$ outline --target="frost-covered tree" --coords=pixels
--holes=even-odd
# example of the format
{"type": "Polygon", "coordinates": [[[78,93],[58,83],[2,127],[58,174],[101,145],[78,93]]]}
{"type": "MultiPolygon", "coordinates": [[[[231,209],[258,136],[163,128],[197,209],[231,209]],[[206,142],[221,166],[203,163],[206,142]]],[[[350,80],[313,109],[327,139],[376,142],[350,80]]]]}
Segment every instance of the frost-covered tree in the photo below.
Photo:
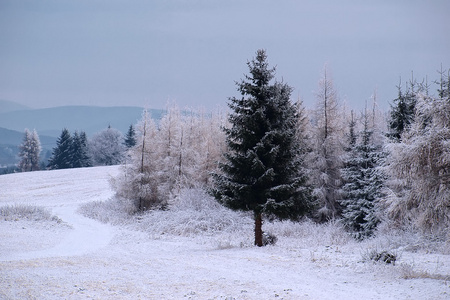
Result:
{"type": "Polygon", "coordinates": [[[376,203],[382,195],[383,181],[383,175],[379,167],[382,163],[384,157],[381,146],[373,143],[373,132],[369,127],[369,119],[366,112],[363,117],[364,123],[363,131],[361,132],[359,142],[355,130],[356,123],[353,117],[349,125],[348,144],[345,150],[344,162],[341,171],[343,180],[341,205],[342,207],[342,219],[345,226],[352,234],[355,238],[360,239],[373,235],[374,230],[379,222],[376,209],[376,203]]]}
{"type": "Polygon", "coordinates": [[[19,147],[19,157],[21,158],[18,165],[19,168],[22,172],[35,171],[40,169],[39,165],[41,148],[40,139],[35,129],[31,132],[27,129],[25,129],[24,137],[22,143],[19,147]]]}
{"type": "Polygon", "coordinates": [[[155,145],[156,127],[153,121],[146,110],[144,110],[142,118],[137,125],[137,134],[136,145],[132,147],[128,150],[129,161],[121,167],[121,172],[118,177],[112,180],[112,185],[119,197],[133,201],[136,210],[141,211],[163,204],[167,201],[166,196],[163,192],[164,186],[161,179],[162,173],[158,164],[160,155],[159,148],[155,145]]]}
{"type": "Polygon", "coordinates": [[[131,124],[129,127],[129,128],[124,139],[124,144],[127,149],[131,148],[136,145],[136,135],[134,126],[131,124]]]}
{"type": "Polygon", "coordinates": [[[137,126],[137,144],[128,150],[128,159],[127,164],[123,166],[121,174],[114,180],[113,185],[119,196],[134,201],[137,210],[145,210],[151,208],[164,206],[167,202],[183,188],[202,187],[208,185],[209,173],[217,169],[217,163],[222,153],[225,139],[220,127],[222,119],[220,115],[207,115],[198,111],[182,111],[175,105],[171,105],[157,126],[146,111],[137,126]]]}
{"type": "Polygon", "coordinates": [[[60,136],[57,140],[56,146],[53,150],[51,158],[49,159],[48,168],[53,169],[64,169],[71,168],[72,166],[73,155],[72,150],[72,138],[69,131],[64,127],[60,136]]]}
{"type": "Polygon", "coordinates": [[[91,161],[90,159],[86,133],[82,130],[79,134],[76,130],[72,138],[72,168],[90,167],[91,165],[91,161]]]}
{"type": "Polygon", "coordinates": [[[219,165],[222,172],[214,174],[215,184],[213,194],[220,203],[232,209],[253,212],[255,221],[255,245],[262,246],[262,214],[282,218],[295,219],[309,211],[313,193],[307,183],[307,179],[303,167],[300,144],[297,138],[297,125],[296,106],[290,102],[291,87],[286,84],[277,82],[271,83],[275,72],[274,68],[269,68],[265,50],[258,50],[254,59],[248,63],[250,75],[236,85],[243,98],[230,97],[229,107],[233,110],[229,116],[230,127],[225,129],[228,150],[225,154],[225,161],[219,165]]]}
{"type": "Polygon", "coordinates": [[[89,143],[89,151],[94,165],[116,165],[121,163],[124,157],[124,148],[122,142],[122,135],[120,131],[109,126],[108,128],[95,134],[92,138],[89,143]]]}
{"type": "MultiPolygon", "coordinates": [[[[389,153],[388,169],[393,177],[402,180],[405,187],[402,194],[398,193],[387,199],[388,212],[391,217],[401,222],[407,222],[411,221],[419,228],[424,230],[449,229],[450,223],[450,97],[446,94],[440,88],[438,97],[432,97],[421,94],[418,95],[415,118],[409,130],[405,131],[401,137],[401,143],[392,143],[388,145],[389,153]]],[[[450,85],[448,77],[442,79],[442,86],[450,85]]]]}
{"type": "Polygon", "coordinates": [[[325,69],[322,77],[319,81],[319,86],[316,95],[316,107],[312,119],[312,151],[308,158],[308,164],[311,171],[311,181],[314,187],[314,192],[317,197],[319,208],[317,215],[318,221],[325,221],[338,216],[340,212],[339,201],[340,197],[339,192],[341,181],[340,168],[342,163],[341,159],[343,148],[342,142],[343,138],[343,124],[342,112],[339,106],[337,93],[334,87],[333,82],[325,69]]]}

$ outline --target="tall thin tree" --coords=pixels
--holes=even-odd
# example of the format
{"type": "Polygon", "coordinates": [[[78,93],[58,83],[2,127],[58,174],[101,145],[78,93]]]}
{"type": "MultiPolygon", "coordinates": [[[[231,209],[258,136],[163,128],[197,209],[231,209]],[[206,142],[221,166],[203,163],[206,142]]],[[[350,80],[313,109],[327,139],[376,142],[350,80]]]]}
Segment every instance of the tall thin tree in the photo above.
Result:
{"type": "Polygon", "coordinates": [[[308,164],[312,170],[311,176],[314,187],[314,192],[317,197],[320,207],[316,216],[319,221],[326,221],[340,215],[339,198],[340,200],[339,192],[341,181],[340,169],[342,162],[341,158],[343,149],[342,143],[343,135],[343,131],[342,127],[343,119],[340,115],[338,97],[331,78],[327,69],[325,67],[322,78],[319,81],[319,86],[316,95],[316,108],[313,115],[313,129],[312,151],[308,158],[308,164]]]}
{"type": "Polygon", "coordinates": [[[19,153],[20,159],[18,167],[22,172],[33,171],[39,170],[39,162],[40,158],[41,146],[38,134],[35,129],[31,132],[27,129],[25,129],[24,137],[22,143],[19,147],[20,152],[19,153]]]}

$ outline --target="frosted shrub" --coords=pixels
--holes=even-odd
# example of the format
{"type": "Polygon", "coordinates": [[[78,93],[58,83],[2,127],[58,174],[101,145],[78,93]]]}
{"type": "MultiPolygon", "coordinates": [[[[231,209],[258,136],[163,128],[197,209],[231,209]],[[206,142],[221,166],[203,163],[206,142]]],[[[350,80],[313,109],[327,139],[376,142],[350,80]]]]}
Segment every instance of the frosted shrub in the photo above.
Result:
{"type": "Polygon", "coordinates": [[[52,221],[61,222],[61,220],[55,216],[52,216],[51,212],[47,209],[43,207],[38,206],[26,205],[19,205],[9,205],[0,207],[0,216],[6,221],[16,221],[20,220],[37,221],[52,221]]]}
{"type": "Polygon", "coordinates": [[[183,189],[178,196],[169,202],[168,211],[151,211],[143,215],[140,225],[147,231],[156,234],[170,234],[182,236],[205,235],[213,235],[222,232],[235,232],[241,230],[247,226],[251,229],[252,221],[249,215],[238,212],[234,212],[220,205],[210,196],[200,189],[183,189]]]}
{"type": "Polygon", "coordinates": [[[105,201],[96,201],[84,204],[80,207],[78,211],[83,215],[90,218],[98,220],[104,223],[118,224],[122,224],[128,222],[131,216],[136,213],[136,209],[134,205],[131,200],[125,199],[118,197],[105,201]]]}
{"type": "Polygon", "coordinates": [[[311,246],[326,245],[343,245],[352,240],[348,234],[341,225],[337,222],[332,221],[327,223],[321,224],[316,223],[308,219],[304,219],[302,222],[284,221],[277,221],[265,224],[266,229],[271,232],[276,233],[278,236],[301,239],[303,244],[311,246]]]}
{"type": "Polygon", "coordinates": [[[398,253],[396,251],[384,250],[370,249],[372,250],[368,250],[362,254],[362,257],[364,261],[372,261],[382,263],[391,264],[395,265],[395,263],[399,257],[398,253]]]}

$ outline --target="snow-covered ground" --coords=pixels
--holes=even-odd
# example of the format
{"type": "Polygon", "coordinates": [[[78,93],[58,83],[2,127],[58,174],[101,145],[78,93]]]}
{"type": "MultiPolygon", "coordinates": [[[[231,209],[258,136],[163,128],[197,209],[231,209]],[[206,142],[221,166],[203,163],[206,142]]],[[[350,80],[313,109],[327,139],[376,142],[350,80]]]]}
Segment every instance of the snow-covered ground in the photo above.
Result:
{"type": "MultiPolygon", "coordinates": [[[[119,172],[118,166],[12,174],[0,176],[0,207],[22,204],[45,207],[60,219],[35,220],[22,217],[0,219],[0,299],[397,299],[450,299],[450,251],[427,253],[423,247],[415,247],[408,242],[402,245],[394,236],[387,235],[368,242],[358,243],[347,238],[334,224],[319,226],[311,223],[299,224],[285,223],[265,224],[264,228],[279,236],[277,245],[259,248],[251,246],[252,228],[251,220],[244,215],[225,211],[220,212],[229,221],[219,224],[232,224],[233,229],[221,228],[216,232],[207,229],[207,215],[193,215],[189,221],[189,210],[160,211],[127,220],[108,218],[109,224],[82,216],[78,210],[82,204],[84,213],[92,201],[108,201],[113,195],[107,180],[119,172]],[[362,260],[370,250],[389,249],[399,256],[395,266],[362,260]],[[203,228],[205,233],[190,230],[189,226],[203,228]],[[171,226],[169,222],[178,219],[181,223],[171,226]]],[[[96,217],[105,220],[105,216],[96,217]]]]}

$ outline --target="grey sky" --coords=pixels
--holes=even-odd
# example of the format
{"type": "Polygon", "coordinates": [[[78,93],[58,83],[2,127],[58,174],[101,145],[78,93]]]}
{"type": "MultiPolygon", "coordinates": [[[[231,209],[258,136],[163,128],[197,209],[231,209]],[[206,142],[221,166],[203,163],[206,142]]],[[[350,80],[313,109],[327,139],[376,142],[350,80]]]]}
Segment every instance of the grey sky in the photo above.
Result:
{"type": "Polygon", "coordinates": [[[270,64],[277,65],[277,77],[294,87],[293,98],[300,96],[308,107],[313,107],[315,90],[323,68],[327,64],[341,99],[360,110],[376,88],[380,106],[388,109],[388,104],[396,95],[396,89],[400,76],[406,81],[413,71],[419,81],[427,75],[429,82],[436,79],[439,67],[450,68],[450,1],[392,1],[356,1],[220,0],[127,1],[109,0],[80,0],[74,1],[52,0],[0,0],[0,99],[13,101],[34,107],[44,107],[66,105],[91,105],[108,106],[127,105],[163,108],[169,99],[183,106],[214,108],[218,105],[225,107],[228,97],[239,95],[233,82],[242,78],[247,71],[246,62],[253,57],[257,49],[266,48],[270,64]]]}

